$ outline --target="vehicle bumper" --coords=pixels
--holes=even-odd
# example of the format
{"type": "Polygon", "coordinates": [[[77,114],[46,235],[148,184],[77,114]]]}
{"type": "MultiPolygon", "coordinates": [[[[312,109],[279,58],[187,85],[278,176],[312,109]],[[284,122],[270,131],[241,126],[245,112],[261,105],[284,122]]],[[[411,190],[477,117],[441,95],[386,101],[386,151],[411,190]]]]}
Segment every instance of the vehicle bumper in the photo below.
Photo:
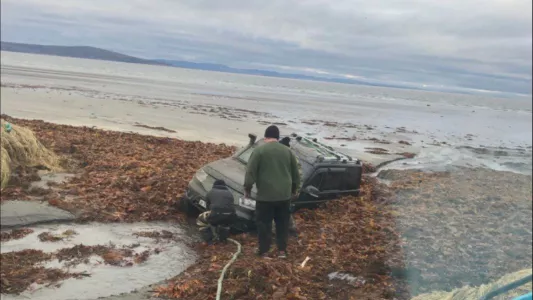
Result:
{"type": "Polygon", "coordinates": [[[196,208],[201,212],[203,212],[207,210],[207,208],[200,204],[200,201],[205,201],[205,197],[206,193],[202,193],[202,191],[198,191],[198,189],[195,189],[193,184],[190,184],[188,188],[186,190],[184,196],[185,200],[187,200],[190,204],[196,208]]]}
{"type": "MultiPolygon", "coordinates": [[[[231,227],[239,231],[246,232],[255,228],[255,215],[254,211],[235,205],[235,210],[236,208],[237,222],[231,227]]],[[[195,183],[191,182],[186,190],[183,198],[202,213],[208,209],[200,204],[202,200],[205,201],[205,197],[207,193],[200,187],[197,187],[195,183]]]]}

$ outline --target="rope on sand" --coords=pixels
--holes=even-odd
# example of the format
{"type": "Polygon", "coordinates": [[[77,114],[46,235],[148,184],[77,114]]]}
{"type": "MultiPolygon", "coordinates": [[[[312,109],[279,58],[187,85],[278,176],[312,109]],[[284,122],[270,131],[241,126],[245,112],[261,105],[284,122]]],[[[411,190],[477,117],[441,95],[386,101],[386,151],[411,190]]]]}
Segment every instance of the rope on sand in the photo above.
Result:
{"type": "Polygon", "coordinates": [[[516,288],[526,284],[526,283],[531,282],[533,278],[533,274],[529,274],[529,275],[525,277],[498,288],[492,291],[480,299],[482,300],[486,300],[491,299],[497,296],[505,293],[516,288]]]}
{"type": "Polygon", "coordinates": [[[230,265],[236,260],[238,256],[241,252],[241,244],[237,241],[230,238],[226,239],[232,242],[237,245],[237,250],[233,255],[232,259],[225,265],[218,280],[218,282],[216,300],[220,300],[221,299],[222,287],[222,283],[226,272],[230,265]]]}

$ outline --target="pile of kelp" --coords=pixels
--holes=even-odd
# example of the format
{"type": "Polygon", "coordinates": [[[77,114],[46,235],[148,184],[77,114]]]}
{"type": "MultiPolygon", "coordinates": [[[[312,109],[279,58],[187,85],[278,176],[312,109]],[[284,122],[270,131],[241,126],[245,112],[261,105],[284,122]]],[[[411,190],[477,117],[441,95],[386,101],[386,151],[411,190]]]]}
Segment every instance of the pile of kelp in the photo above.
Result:
{"type": "MultiPolygon", "coordinates": [[[[38,121],[21,120],[3,116],[6,120],[31,129],[43,145],[62,157],[62,161],[69,162],[67,166],[76,176],[67,183],[54,187],[44,197],[50,204],[70,211],[80,216],[80,220],[105,222],[114,221],[139,221],[160,220],[171,217],[178,217],[172,207],[183,193],[188,183],[198,168],[207,163],[230,155],[235,151],[234,147],[196,142],[190,142],[167,138],[145,136],[137,134],[98,130],[94,128],[59,125],[38,121]]],[[[27,184],[7,185],[1,196],[1,200],[29,198],[31,193],[25,189],[27,184]]]]}
{"type": "MultiPolygon", "coordinates": [[[[375,199],[380,195],[375,190],[378,185],[373,179],[365,178],[362,187],[362,197],[349,197],[327,203],[323,207],[313,210],[304,210],[296,213],[295,218],[299,231],[299,237],[290,239],[287,259],[281,259],[274,256],[270,258],[259,258],[254,254],[257,247],[256,237],[252,235],[242,235],[235,237],[243,246],[243,252],[228,270],[224,283],[222,296],[226,299],[403,299],[409,298],[402,278],[403,262],[394,220],[385,210],[376,205],[375,199]]],[[[215,299],[220,272],[236,250],[235,244],[230,243],[223,245],[198,245],[200,261],[166,285],[158,288],[156,295],[180,299],[215,299]]]]}
{"type": "MultiPolygon", "coordinates": [[[[380,186],[375,179],[364,177],[361,197],[349,197],[328,203],[315,210],[303,210],[296,213],[295,218],[299,232],[299,238],[291,238],[288,259],[269,258],[259,259],[254,254],[257,246],[255,236],[248,234],[234,236],[243,246],[243,252],[228,271],[224,284],[223,298],[231,299],[407,299],[408,295],[402,280],[403,263],[399,236],[396,232],[394,219],[387,210],[379,204],[386,195],[382,194],[380,186]]],[[[38,121],[21,120],[3,116],[6,120],[31,129],[42,144],[69,163],[64,168],[77,175],[68,182],[54,186],[43,196],[48,203],[68,210],[79,216],[81,221],[120,222],[147,221],[170,219],[184,222],[186,217],[172,208],[185,189],[197,169],[206,163],[231,155],[236,150],[229,146],[186,141],[121,132],[104,131],[92,128],[59,125],[38,121]]],[[[197,245],[199,261],[168,284],[158,288],[155,294],[178,299],[215,299],[217,282],[221,270],[236,249],[232,243],[223,245],[197,245]]],[[[8,185],[1,200],[26,197],[32,199],[21,185],[8,185]]],[[[370,165],[365,171],[376,171],[370,165]]]]}

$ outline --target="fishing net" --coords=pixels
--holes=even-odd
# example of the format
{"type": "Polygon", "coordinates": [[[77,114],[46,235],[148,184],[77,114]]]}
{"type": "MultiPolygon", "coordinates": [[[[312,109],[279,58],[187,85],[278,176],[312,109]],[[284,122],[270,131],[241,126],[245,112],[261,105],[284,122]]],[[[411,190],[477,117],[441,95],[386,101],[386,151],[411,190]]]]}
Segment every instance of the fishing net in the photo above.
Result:
{"type": "Polygon", "coordinates": [[[15,168],[19,166],[28,167],[42,166],[52,171],[56,171],[60,170],[59,163],[59,157],[42,145],[37,139],[33,132],[26,128],[11,124],[1,120],[1,185],[2,190],[8,184],[11,172],[15,168]]]}
{"type": "MultiPolygon", "coordinates": [[[[532,274],[532,269],[525,269],[520,271],[506,275],[494,282],[476,287],[470,287],[468,286],[454,290],[450,292],[446,292],[442,291],[419,295],[411,300],[477,300],[491,292],[501,287],[532,274]]],[[[528,283],[492,299],[493,300],[513,299],[514,298],[531,292],[532,288],[531,282],[528,283]]]]}

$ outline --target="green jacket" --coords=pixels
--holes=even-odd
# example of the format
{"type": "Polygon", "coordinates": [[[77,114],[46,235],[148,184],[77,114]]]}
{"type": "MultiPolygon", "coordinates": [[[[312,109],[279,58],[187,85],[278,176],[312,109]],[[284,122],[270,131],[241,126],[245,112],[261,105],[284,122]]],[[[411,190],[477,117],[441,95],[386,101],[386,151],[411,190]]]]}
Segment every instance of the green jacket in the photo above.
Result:
{"type": "Polygon", "coordinates": [[[250,192],[254,184],[257,186],[257,201],[277,201],[290,200],[293,194],[297,192],[300,185],[300,175],[297,158],[289,148],[277,142],[270,142],[259,146],[254,150],[249,159],[246,172],[244,185],[245,191],[250,192]]]}

